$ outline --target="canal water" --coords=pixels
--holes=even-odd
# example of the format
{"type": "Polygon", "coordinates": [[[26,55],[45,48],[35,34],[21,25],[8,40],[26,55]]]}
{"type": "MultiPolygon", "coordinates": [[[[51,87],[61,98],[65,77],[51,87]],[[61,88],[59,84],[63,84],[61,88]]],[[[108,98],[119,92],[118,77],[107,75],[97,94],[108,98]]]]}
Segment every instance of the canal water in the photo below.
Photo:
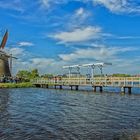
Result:
{"type": "Polygon", "coordinates": [[[51,89],[43,89],[31,88],[29,89],[0,89],[0,140],[129,140],[136,139],[133,137],[140,137],[140,95],[121,95],[117,93],[97,93],[82,91],[55,90],[51,89]]]}

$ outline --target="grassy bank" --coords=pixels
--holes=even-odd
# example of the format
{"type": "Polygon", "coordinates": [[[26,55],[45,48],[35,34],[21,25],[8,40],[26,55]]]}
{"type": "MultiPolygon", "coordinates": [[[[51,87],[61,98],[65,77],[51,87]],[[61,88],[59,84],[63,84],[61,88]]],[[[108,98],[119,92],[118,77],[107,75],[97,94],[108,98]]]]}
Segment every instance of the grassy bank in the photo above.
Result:
{"type": "Polygon", "coordinates": [[[33,87],[32,83],[28,82],[24,82],[22,83],[0,83],[0,88],[26,88],[33,87]]]}

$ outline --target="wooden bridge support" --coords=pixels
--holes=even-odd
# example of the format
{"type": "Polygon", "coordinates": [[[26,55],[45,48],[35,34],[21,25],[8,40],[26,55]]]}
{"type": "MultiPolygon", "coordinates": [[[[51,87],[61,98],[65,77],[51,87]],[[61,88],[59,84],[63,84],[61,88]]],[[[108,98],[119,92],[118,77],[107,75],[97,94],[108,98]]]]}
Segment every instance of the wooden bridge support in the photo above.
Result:
{"type": "Polygon", "coordinates": [[[77,84],[75,87],[75,90],[78,90],[79,86],[77,84]]]}
{"type": "Polygon", "coordinates": [[[62,85],[60,85],[59,88],[62,89],[62,85]]]}
{"type": "Polygon", "coordinates": [[[41,84],[41,88],[45,88],[45,85],[43,84],[41,84]]]}
{"type": "Polygon", "coordinates": [[[71,85],[70,84],[70,89],[73,90],[73,86],[71,85]]]}
{"type": "Polygon", "coordinates": [[[128,89],[128,93],[131,94],[132,92],[131,88],[132,89],[130,86],[128,89]]]}
{"type": "Polygon", "coordinates": [[[58,86],[60,90],[61,88],[62,90],[62,85],[54,85],[54,87],[56,90],[58,86]]]}
{"type": "Polygon", "coordinates": [[[93,87],[94,92],[96,92],[96,86],[93,87]]]}
{"type": "Polygon", "coordinates": [[[35,84],[35,87],[40,88],[41,88],[41,85],[39,84],[35,84]]]}
{"type": "MultiPolygon", "coordinates": [[[[50,86],[53,86],[56,90],[58,88],[59,89],[63,89],[63,86],[69,86],[71,90],[79,90],[79,86],[81,85],[78,85],[74,84],[76,85],[71,85],[57,84],[51,85],[50,83],[50,86]]],[[[125,94],[126,93],[131,94],[132,92],[132,88],[134,87],[130,86],[122,86],[121,89],[121,93],[125,94]]],[[[92,88],[93,86],[93,91],[96,92],[98,87],[99,91],[99,92],[103,92],[103,86],[101,85],[93,85],[92,88]]],[[[40,84],[36,83],[37,84],[33,84],[38,88],[49,88],[49,84],[43,84],[45,83],[40,84]]]]}
{"type": "Polygon", "coordinates": [[[78,91],[79,87],[78,85],[70,85],[71,90],[73,90],[73,88],[74,86],[76,91],[77,89],[78,91]]]}
{"type": "Polygon", "coordinates": [[[100,92],[103,92],[103,88],[104,87],[100,86],[100,92]]]}
{"type": "Polygon", "coordinates": [[[95,93],[97,90],[98,87],[99,89],[100,90],[98,91],[103,92],[103,86],[93,86],[93,89],[95,93]]]}
{"type": "Polygon", "coordinates": [[[121,89],[121,93],[125,93],[124,94],[126,93],[126,89],[128,89],[128,94],[131,94],[132,92],[132,87],[122,87],[121,89]]]}
{"type": "Polygon", "coordinates": [[[48,88],[48,85],[44,84],[41,84],[40,87],[43,88],[48,88]]]}
{"type": "Polygon", "coordinates": [[[49,88],[49,85],[47,83],[46,88],[49,88]]]}

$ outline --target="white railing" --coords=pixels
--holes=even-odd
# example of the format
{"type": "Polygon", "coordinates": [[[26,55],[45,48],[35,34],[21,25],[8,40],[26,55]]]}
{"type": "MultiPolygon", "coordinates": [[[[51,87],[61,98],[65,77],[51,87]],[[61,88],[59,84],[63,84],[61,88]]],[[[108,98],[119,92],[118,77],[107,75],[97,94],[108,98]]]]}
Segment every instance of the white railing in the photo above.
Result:
{"type": "Polygon", "coordinates": [[[140,89],[140,77],[96,77],[92,79],[82,78],[70,78],[48,79],[43,78],[37,79],[32,80],[32,83],[35,84],[40,84],[57,85],[74,85],[89,86],[89,85],[96,86],[104,86],[121,87],[139,87],[140,89]]]}

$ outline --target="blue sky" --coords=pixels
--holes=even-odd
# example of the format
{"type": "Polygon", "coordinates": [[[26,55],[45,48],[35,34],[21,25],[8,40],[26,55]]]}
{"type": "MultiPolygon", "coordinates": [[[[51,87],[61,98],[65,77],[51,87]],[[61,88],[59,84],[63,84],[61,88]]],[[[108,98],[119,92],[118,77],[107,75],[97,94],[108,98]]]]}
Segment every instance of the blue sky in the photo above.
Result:
{"type": "Polygon", "coordinates": [[[14,73],[22,69],[29,69],[38,68],[41,73],[54,73],[58,74],[63,72],[62,66],[68,65],[82,64],[100,62],[110,62],[114,65],[105,68],[105,73],[125,73],[140,74],[140,0],[52,0],[6,0],[0,0],[0,37],[1,39],[5,29],[9,29],[9,36],[5,51],[19,58],[18,60],[14,60],[14,65],[13,69],[14,73]]]}

